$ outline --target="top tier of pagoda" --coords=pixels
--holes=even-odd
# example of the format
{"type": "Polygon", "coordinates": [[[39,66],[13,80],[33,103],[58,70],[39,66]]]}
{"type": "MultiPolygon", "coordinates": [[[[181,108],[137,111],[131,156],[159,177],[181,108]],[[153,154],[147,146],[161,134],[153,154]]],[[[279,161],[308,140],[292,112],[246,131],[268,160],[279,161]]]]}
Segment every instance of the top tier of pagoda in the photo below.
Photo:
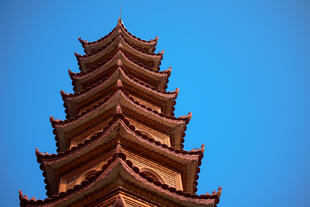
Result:
{"type": "Polygon", "coordinates": [[[183,150],[183,145],[186,127],[191,118],[191,113],[181,117],[174,117],[174,107],[179,89],[172,92],[166,91],[171,68],[161,72],[159,68],[164,52],[154,53],[158,38],[148,41],[142,40],[129,33],[120,18],[116,27],[106,36],[94,42],[83,41],[79,38],[86,54],[82,55],[76,54],[80,72],[76,73],[69,70],[69,74],[73,85],[74,93],[70,94],[61,91],[66,114],[66,120],[61,120],[50,118],[55,136],[58,154],[41,153],[36,149],[36,155],[44,176],[48,198],[44,200],[29,199],[20,192],[21,206],[171,206],[216,206],[222,190],[201,196],[196,195],[199,169],[204,151],[204,147],[190,151],[183,150]]]}

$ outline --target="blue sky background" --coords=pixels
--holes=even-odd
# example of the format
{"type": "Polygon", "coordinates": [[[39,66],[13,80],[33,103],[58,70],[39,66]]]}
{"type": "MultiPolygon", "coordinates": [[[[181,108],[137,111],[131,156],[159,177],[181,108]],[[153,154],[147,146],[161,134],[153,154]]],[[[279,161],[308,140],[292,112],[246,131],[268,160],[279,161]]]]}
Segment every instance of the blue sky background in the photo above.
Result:
{"type": "Polygon", "coordinates": [[[175,115],[180,116],[192,111],[193,117],[188,127],[185,145],[187,150],[206,144],[205,156],[202,164],[198,188],[199,195],[216,190],[219,186],[223,186],[223,193],[219,207],[256,207],[260,206],[303,207],[309,206],[310,142],[310,95],[310,0],[245,0],[223,1],[219,0],[191,1],[132,1],[33,0],[23,1],[10,0],[0,2],[0,35],[1,47],[0,54],[1,76],[0,86],[1,96],[1,141],[0,160],[2,165],[0,173],[0,206],[18,206],[18,190],[20,189],[30,197],[45,198],[45,193],[42,173],[36,161],[34,148],[51,153],[55,152],[55,142],[48,116],[65,119],[63,104],[59,91],[63,89],[67,92],[73,92],[67,69],[79,71],[73,51],[82,52],[82,48],[77,40],[79,36],[90,41],[94,41],[110,32],[116,24],[119,16],[119,8],[122,3],[122,18],[127,29],[136,36],[147,40],[159,36],[157,51],[165,50],[161,70],[173,66],[169,84],[169,91],[180,88],[175,115]]]}

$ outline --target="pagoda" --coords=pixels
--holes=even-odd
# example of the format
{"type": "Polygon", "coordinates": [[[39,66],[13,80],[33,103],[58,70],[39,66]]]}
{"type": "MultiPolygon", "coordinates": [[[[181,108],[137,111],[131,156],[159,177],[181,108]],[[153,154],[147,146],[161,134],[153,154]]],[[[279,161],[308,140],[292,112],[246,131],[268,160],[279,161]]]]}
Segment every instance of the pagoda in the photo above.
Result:
{"type": "Polygon", "coordinates": [[[37,160],[43,173],[47,197],[43,200],[31,199],[19,191],[20,206],[25,207],[49,206],[100,207],[203,207],[216,207],[219,202],[222,187],[210,194],[196,195],[201,161],[204,154],[204,145],[199,149],[189,151],[183,150],[183,145],[186,128],[191,118],[191,113],[181,117],[174,117],[174,106],[180,89],[170,92],[166,91],[171,69],[160,71],[160,66],[164,51],[155,53],[158,37],[149,41],[142,40],[129,33],[119,17],[117,25],[108,35],[94,42],[83,41],[79,38],[86,54],[82,55],[76,54],[80,72],[76,73],[69,70],[69,74],[72,81],[74,93],[70,94],[61,91],[65,109],[66,119],[60,120],[50,117],[57,148],[57,154],[40,153],[36,148],[37,160]]]}

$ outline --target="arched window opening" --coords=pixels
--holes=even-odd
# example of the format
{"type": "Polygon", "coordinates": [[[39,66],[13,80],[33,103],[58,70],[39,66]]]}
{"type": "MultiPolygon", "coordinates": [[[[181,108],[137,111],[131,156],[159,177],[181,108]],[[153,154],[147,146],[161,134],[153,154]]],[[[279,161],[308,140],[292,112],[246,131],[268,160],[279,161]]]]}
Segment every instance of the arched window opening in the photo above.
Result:
{"type": "Polygon", "coordinates": [[[145,177],[149,177],[152,178],[154,182],[157,181],[158,181],[164,184],[164,182],[162,178],[155,172],[153,170],[147,169],[143,169],[142,172],[147,176],[145,177]]]}
{"type": "Polygon", "coordinates": [[[97,171],[95,170],[90,170],[92,171],[87,172],[84,177],[86,180],[89,180],[91,177],[96,175],[97,171]]]}

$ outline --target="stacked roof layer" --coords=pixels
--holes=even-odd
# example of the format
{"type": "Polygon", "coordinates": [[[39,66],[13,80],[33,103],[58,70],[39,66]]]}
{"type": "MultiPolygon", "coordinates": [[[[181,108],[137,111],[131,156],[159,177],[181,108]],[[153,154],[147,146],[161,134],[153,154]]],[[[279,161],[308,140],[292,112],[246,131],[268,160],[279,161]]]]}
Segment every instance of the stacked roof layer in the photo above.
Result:
{"type": "Polygon", "coordinates": [[[60,120],[50,117],[57,148],[57,154],[40,153],[36,148],[37,160],[43,173],[47,197],[45,200],[29,199],[20,190],[20,206],[27,206],[162,206],[215,207],[219,201],[222,187],[210,194],[196,195],[201,161],[204,153],[204,145],[199,149],[188,151],[184,150],[183,145],[186,129],[191,117],[191,113],[181,117],[174,117],[174,108],[179,89],[171,92],[166,91],[168,80],[172,68],[160,72],[160,66],[164,51],[155,54],[158,37],[149,41],[142,40],[129,33],[120,18],[116,27],[106,36],[94,42],[80,40],[86,54],[82,55],[76,54],[80,72],[76,73],[69,71],[74,91],[71,95],[61,91],[67,120],[60,120]]]}

